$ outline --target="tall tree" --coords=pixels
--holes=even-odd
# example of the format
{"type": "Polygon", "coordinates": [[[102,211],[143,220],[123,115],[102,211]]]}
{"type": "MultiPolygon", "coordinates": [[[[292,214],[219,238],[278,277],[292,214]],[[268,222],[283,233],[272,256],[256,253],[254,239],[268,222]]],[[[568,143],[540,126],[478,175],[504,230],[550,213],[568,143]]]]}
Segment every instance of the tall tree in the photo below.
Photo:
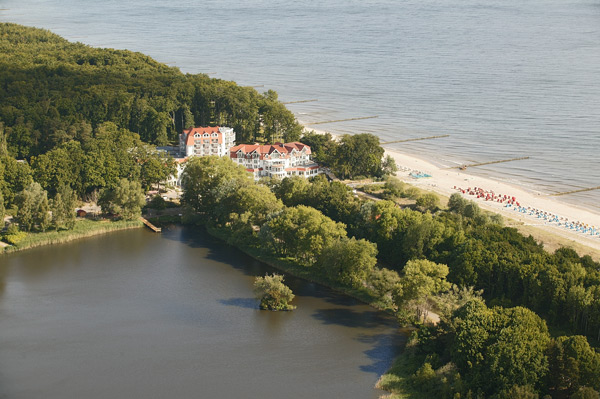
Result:
{"type": "Polygon", "coordinates": [[[317,263],[318,269],[328,278],[332,281],[341,283],[348,286],[357,287],[361,286],[365,281],[367,277],[373,269],[377,261],[376,257],[377,253],[376,245],[363,239],[358,240],[354,238],[349,238],[343,237],[334,241],[323,249],[317,263]]]}
{"type": "Polygon", "coordinates": [[[286,208],[279,214],[268,221],[262,226],[261,233],[266,241],[278,255],[285,255],[293,257],[306,266],[312,266],[322,251],[336,240],[346,236],[345,226],[330,219],[316,209],[300,205],[296,207],[286,208]]]}
{"type": "Polygon", "coordinates": [[[52,219],[52,224],[57,230],[62,228],[71,229],[74,227],[76,218],[75,207],[76,198],[73,190],[68,185],[62,185],[57,191],[51,203],[52,219]]]}
{"type": "Polygon", "coordinates": [[[219,202],[227,196],[239,189],[252,183],[251,177],[242,165],[236,164],[228,158],[212,156],[207,157],[193,157],[187,163],[182,178],[183,193],[182,198],[182,202],[196,212],[204,212],[207,217],[210,216],[207,212],[215,210],[219,202]]]}
{"type": "Polygon", "coordinates": [[[49,226],[51,218],[49,212],[49,207],[48,203],[47,192],[43,189],[39,183],[32,183],[18,194],[16,201],[18,208],[17,219],[22,229],[26,231],[31,231],[36,225],[40,230],[45,231],[49,226]]]}
{"type": "Polygon", "coordinates": [[[118,215],[126,220],[133,220],[141,215],[141,209],[145,202],[145,197],[140,183],[136,181],[132,181],[122,178],[114,189],[104,189],[101,193],[98,203],[101,207],[103,212],[118,215]]]}
{"type": "Polygon", "coordinates": [[[332,165],[335,172],[343,178],[353,178],[359,176],[383,176],[382,165],[382,158],[384,154],[384,150],[380,145],[379,138],[372,134],[364,133],[355,135],[344,135],[340,140],[340,144],[335,153],[335,158],[332,165]]]}

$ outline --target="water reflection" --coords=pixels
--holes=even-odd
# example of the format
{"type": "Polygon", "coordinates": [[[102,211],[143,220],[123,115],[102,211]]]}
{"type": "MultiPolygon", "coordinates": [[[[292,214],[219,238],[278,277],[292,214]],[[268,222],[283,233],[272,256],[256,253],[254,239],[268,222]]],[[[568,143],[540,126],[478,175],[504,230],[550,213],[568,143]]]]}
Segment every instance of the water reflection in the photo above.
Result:
{"type": "Polygon", "coordinates": [[[259,309],[259,305],[258,301],[254,298],[231,298],[227,299],[221,299],[217,302],[229,306],[234,306],[243,308],[248,309],[259,309]]]}

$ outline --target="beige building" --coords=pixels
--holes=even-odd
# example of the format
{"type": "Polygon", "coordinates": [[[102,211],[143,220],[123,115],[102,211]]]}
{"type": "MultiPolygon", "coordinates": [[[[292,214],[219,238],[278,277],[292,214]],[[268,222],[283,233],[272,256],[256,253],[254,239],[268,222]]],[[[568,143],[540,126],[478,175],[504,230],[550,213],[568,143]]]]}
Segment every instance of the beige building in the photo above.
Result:
{"type": "Polygon", "coordinates": [[[183,131],[180,136],[180,152],[183,157],[198,156],[210,156],[208,155],[224,156],[228,155],[229,149],[235,145],[235,133],[232,128],[215,126],[217,127],[197,127],[188,129],[183,131]]]}

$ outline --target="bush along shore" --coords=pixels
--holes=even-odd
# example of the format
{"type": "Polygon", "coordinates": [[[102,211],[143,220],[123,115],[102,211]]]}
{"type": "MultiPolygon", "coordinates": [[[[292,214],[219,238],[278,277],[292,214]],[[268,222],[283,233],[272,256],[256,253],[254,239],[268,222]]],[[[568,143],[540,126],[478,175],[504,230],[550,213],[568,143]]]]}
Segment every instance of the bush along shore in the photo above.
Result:
{"type": "Polygon", "coordinates": [[[417,327],[404,354],[377,386],[397,393],[399,398],[420,398],[436,396],[443,398],[578,398],[600,390],[600,355],[594,350],[600,330],[600,264],[567,248],[548,253],[530,237],[523,236],[514,229],[503,227],[501,218],[482,212],[476,204],[457,195],[450,197],[447,210],[435,205],[403,208],[388,200],[375,201],[357,199],[343,183],[326,181],[321,175],[309,181],[299,177],[254,182],[244,168],[225,158],[205,157],[191,159],[184,173],[183,222],[207,226],[207,231],[256,258],[294,275],[332,287],[394,314],[400,323],[417,327]]]}

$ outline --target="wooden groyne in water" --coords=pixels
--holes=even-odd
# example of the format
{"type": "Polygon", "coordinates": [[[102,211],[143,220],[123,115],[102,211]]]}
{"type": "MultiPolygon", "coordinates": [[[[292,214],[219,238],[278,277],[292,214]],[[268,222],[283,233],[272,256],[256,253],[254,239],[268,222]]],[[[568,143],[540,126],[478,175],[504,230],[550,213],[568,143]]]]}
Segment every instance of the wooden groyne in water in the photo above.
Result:
{"type": "Polygon", "coordinates": [[[531,158],[527,156],[525,157],[521,157],[502,160],[491,161],[478,163],[461,165],[462,166],[455,166],[447,168],[445,169],[453,169],[457,168],[463,170],[467,168],[472,167],[488,165],[500,163],[511,162],[511,161],[524,160],[531,158]]]}
{"type": "Polygon", "coordinates": [[[305,125],[316,125],[320,124],[333,123],[349,121],[363,120],[366,119],[378,118],[378,116],[368,116],[366,117],[360,117],[344,119],[337,120],[333,120],[317,122],[309,123],[305,123],[305,125]]]}
{"type": "Polygon", "coordinates": [[[559,196],[576,193],[589,191],[598,190],[600,189],[600,185],[596,187],[586,188],[573,190],[569,191],[556,193],[552,194],[549,194],[549,196],[559,196]]]}
{"type": "Polygon", "coordinates": [[[299,100],[293,101],[283,102],[281,103],[285,105],[292,104],[302,103],[315,102],[319,100],[317,99],[309,99],[307,100],[299,100]]]}
{"type": "Polygon", "coordinates": [[[157,233],[159,233],[161,232],[161,228],[155,226],[146,219],[142,217],[140,217],[140,219],[144,225],[145,225],[153,231],[157,233]]]}
{"type": "Polygon", "coordinates": [[[417,138],[405,139],[385,142],[381,142],[380,145],[385,145],[390,144],[407,142],[424,140],[442,138],[448,137],[451,136],[447,134],[445,135],[432,136],[417,138]]]}

